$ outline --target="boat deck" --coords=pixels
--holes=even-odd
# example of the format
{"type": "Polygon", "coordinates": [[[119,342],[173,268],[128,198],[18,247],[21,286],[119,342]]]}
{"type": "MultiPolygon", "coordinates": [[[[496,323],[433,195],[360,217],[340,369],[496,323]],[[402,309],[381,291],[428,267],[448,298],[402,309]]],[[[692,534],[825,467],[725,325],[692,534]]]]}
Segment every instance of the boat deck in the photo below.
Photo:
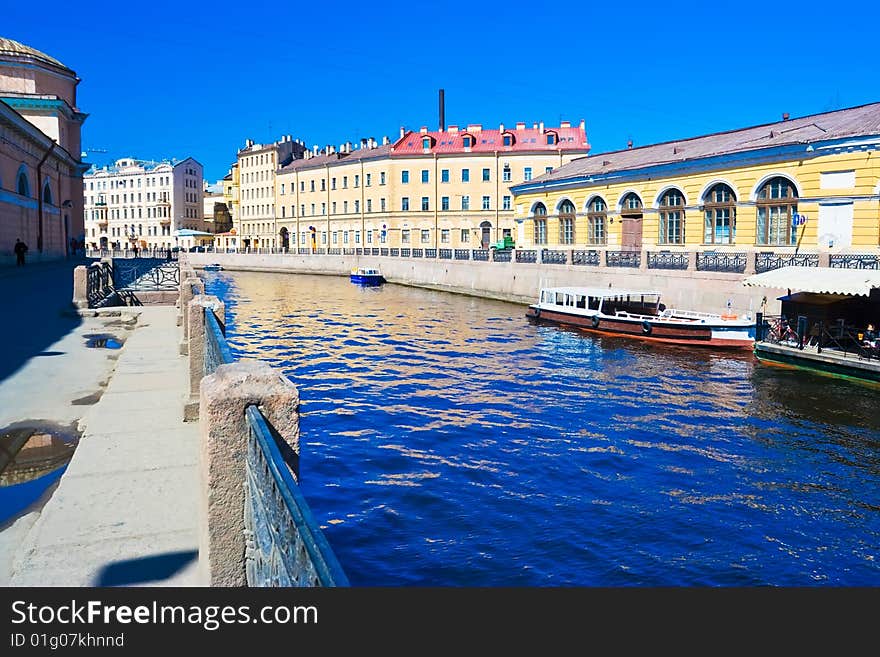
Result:
{"type": "Polygon", "coordinates": [[[796,345],[778,344],[766,342],[756,342],[755,347],[755,355],[760,360],[769,361],[784,365],[816,370],[831,374],[858,378],[880,383],[880,360],[873,358],[866,358],[858,353],[846,352],[831,348],[824,348],[819,353],[816,346],[806,346],[800,350],[796,345]]]}

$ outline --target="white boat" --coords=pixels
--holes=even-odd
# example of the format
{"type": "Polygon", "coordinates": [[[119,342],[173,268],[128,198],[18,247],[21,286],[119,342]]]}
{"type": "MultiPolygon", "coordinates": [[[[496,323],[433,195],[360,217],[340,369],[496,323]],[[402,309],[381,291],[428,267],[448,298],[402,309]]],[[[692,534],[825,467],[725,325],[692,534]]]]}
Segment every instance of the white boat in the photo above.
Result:
{"type": "Polygon", "coordinates": [[[755,323],[750,313],[740,316],[732,314],[718,314],[667,308],[660,301],[660,293],[652,290],[573,287],[542,288],[538,302],[529,306],[526,315],[533,319],[574,326],[599,333],[624,335],[657,342],[728,348],[753,348],[755,339],[755,323]]]}

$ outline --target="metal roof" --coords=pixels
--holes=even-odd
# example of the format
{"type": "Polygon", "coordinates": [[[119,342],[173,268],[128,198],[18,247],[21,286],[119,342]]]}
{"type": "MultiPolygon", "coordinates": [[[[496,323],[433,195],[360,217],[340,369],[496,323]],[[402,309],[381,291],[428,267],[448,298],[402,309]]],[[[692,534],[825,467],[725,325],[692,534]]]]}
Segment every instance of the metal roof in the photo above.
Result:
{"type": "Polygon", "coordinates": [[[880,289],[880,270],[850,269],[823,267],[785,266],[781,268],[749,276],[742,281],[744,286],[784,289],[806,292],[845,295],[870,295],[872,289],[880,289]]]}

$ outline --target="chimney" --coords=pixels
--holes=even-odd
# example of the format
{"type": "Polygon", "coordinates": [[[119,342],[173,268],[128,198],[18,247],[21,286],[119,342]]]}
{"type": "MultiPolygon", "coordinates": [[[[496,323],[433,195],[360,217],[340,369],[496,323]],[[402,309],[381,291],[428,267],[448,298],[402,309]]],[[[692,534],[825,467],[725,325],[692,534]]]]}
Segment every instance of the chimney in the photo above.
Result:
{"type": "Polygon", "coordinates": [[[629,139],[627,143],[627,149],[632,149],[633,145],[633,143],[632,139],[629,139]]]}
{"type": "Polygon", "coordinates": [[[445,94],[444,89],[440,88],[439,91],[439,129],[441,132],[445,131],[445,94]]]}
{"type": "Polygon", "coordinates": [[[366,138],[361,138],[360,143],[360,148],[363,149],[367,148],[368,143],[368,139],[366,138]]]}
{"type": "Polygon", "coordinates": [[[386,145],[390,144],[390,138],[387,136],[383,136],[382,141],[382,145],[386,145]]]}
{"type": "Polygon", "coordinates": [[[560,124],[560,128],[570,128],[571,126],[570,121],[561,121],[560,124]]]}
{"type": "Polygon", "coordinates": [[[585,120],[583,119],[581,119],[579,125],[580,129],[585,130],[585,120]]]}
{"type": "Polygon", "coordinates": [[[525,130],[526,124],[523,122],[517,122],[516,125],[516,130],[525,130]]]}
{"type": "Polygon", "coordinates": [[[533,124],[533,130],[538,130],[538,123],[536,122],[534,123],[533,124]]]}
{"type": "Polygon", "coordinates": [[[369,139],[369,148],[372,149],[376,148],[377,144],[375,138],[371,137],[369,139]]]}
{"type": "Polygon", "coordinates": [[[785,121],[789,120],[790,116],[791,115],[787,112],[786,112],[782,114],[782,118],[784,122],[785,121]]]}
{"type": "Polygon", "coordinates": [[[542,134],[544,131],[544,123],[545,122],[541,121],[539,123],[539,130],[542,134]]]}
{"type": "Polygon", "coordinates": [[[422,126],[420,129],[420,134],[426,134],[428,133],[428,129],[427,126],[422,126]]]}
{"type": "Polygon", "coordinates": [[[352,151],[352,143],[350,142],[346,142],[345,145],[346,149],[345,152],[347,153],[351,153],[352,151]]]}
{"type": "Polygon", "coordinates": [[[319,149],[318,145],[313,145],[313,155],[316,156],[318,155],[319,149]]]}
{"type": "Polygon", "coordinates": [[[448,132],[452,134],[457,134],[459,129],[460,128],[456,125],[449,125],[448,128],[448,132]]]}
{"type": "Polygon", "coordinates": [[[405,136],[406,132],[406,131],[404,126],[400,126],[400,131],[399,133],[400,137],[398,138],[402,139],[405,136]]]}
{"type": "Polygon", "coordinates": [[[501,123],[499,127],[499,131],[500,133],[504,133],[505,131],[505,127],[503,123],[501,123]]]}

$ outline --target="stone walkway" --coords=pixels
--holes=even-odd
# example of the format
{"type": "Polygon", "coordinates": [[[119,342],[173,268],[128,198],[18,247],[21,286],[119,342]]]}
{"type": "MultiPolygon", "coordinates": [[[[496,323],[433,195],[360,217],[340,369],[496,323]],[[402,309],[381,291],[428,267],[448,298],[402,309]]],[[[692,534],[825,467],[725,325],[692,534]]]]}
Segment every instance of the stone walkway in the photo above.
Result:
{"type": "Polygon", "coordinates": [[[83,407],[70,411],[71,396],[82,392],[107,373],[108,366],[92,362],[95,358],[110,359],[118,355],[100,399],[78,420],[83,436],[66,471],[45,505],[0,532],[0,548],[8,559],[7,574],[0,569],[0,584],[12,586],[82,586],[197,585],[198,537],[198,423],[182,423],[184,399],[188,389],[187,358],[177,354],[181,328],[176,325],[176,308],[170,306],[123,308],[120,318],[88,317],[44,351],[61,353],[57,358],[32,358],[0,383],[0,396],[5,406],[19,397],[21,406],[33,405],[33,394],[39,387],[40,419],[68,423],[83,407]],[[83,333],[109,323],[117,324],[115,334],[126,336],[121,350],[81,349],[83,333]],[[139,319],[133,327],[124,323],[134,315],[139,319]],[[78,387],[66,382],[79,381],[78,387]]]}

